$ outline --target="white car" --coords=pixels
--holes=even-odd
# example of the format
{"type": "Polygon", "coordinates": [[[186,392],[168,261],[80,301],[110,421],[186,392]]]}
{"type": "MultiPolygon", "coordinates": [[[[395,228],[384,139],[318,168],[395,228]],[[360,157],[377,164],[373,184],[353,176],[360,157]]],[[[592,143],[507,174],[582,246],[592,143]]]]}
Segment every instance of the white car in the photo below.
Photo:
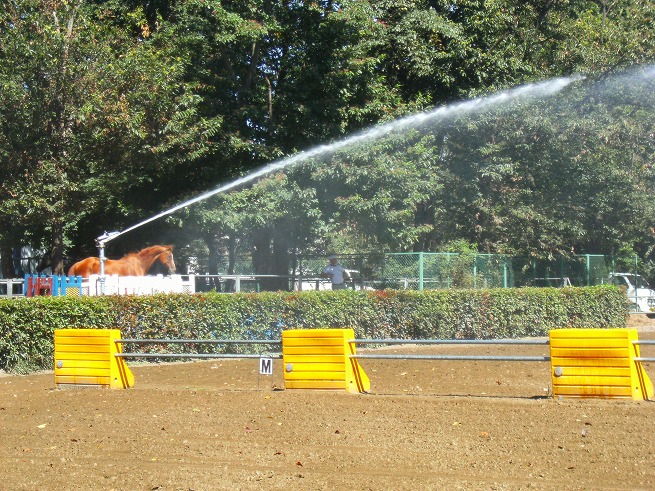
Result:
{"type": "Polygon", "coordinates": [[[614,285],[626,288],[626,293],[630,303],[630,311],[640,313],[655,313],[655,290],[653,290],[642,276],[629,273],[612,273],[610,276],[610,283],[614,285]]]}

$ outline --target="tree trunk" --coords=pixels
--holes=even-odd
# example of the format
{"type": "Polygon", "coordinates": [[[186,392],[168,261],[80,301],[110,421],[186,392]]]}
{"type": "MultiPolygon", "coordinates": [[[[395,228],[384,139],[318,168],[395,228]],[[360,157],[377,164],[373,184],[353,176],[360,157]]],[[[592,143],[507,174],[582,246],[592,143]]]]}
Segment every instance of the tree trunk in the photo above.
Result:
{"type": "Polygon", "coordinates": [[[66,274],[64,263],[64,249],[63,228],[60,222],[55,220],[52,226],[52,240],[51,261],[52,275],[62,275],[66,274]]]}
{"type": "MultiPolygon", "coordinates": [[[[266,275],[271,274],[271,244],[272,240],[270,230],[258,230],[253,233],[253,238],[252,261],[255,274],[262,275],[266,275]]],[[[269,278],[262,278],[260,282],[261,288],[263,290],[270,291],[271,289],[269,278]]]]}
{"type": "Polygon", "coordinates": [[[287,276],[288,274],[289,258],[287,240],[274,235],[270,230],[263,230],[255,234],[254,241],[255,246],[252,252],[253,264],[256,274],[267,275],[279,275],[279,278],[262,278],[260,281],[261,289],[265,291],[287,291],[289,287],[287,276]]]}
{"type": "Polygon", "coordinates": [[[1,272],[1,277],[6,278],[12,278],[15,276],[13,262],[12,253],[12,249],[9,245],[4,242],[0,242],[0,250],[1,272]]]}
{"type": "MultiPolygon", "coordinates": [[[[237,240],[235,234],[230,234],[228,237],[228,267],[227,272],[230,276],[235,274],[236,257],[237,253],[237,240]]],[[[227,280],[226,283],[226,291],[233,291],[235,286],[236,280],[227,280]]]]}
{"type": "Polygon", "coordinates": [[[204,235],[204,241],[208,249],[208,264],[207,271],[210,276],[207,286],[209,290],[213,290],[220,291],[220,284],[216,275],[218,275],[218,261],[219,257],[217,240],[213,234],[204,235]]]}
{"type": "Polygon", "coordinates": [[[286,277],[289,273],[289,260],[288,243],[287,241],[278,237],[273,240],[272,261],[272,274],[279,275],[281,276],[278,278],[271,278],[271,288],[275,291],[279,290],[284,291],[289,291],[289,279],[286,277]]]}

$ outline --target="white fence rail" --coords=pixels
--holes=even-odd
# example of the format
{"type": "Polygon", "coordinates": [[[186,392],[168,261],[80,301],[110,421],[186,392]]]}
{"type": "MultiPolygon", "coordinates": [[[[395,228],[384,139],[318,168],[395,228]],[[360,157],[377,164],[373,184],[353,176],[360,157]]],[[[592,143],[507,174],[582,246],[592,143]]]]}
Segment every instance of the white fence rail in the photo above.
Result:
{"type": "MultiPolygon", "coordinates": [[[[160,293],[196,293],[195,279],[194,275],[150,276],[105,276],[104,287],[104,295],[150,295],[160,293]]],[[[0,298],[20,298],[26,295],[25,291],[28,279],[0,279],[0,298]]],[[[82,280],[82,295],[96,296],[103,294],[99,275],[92,275],[87,279],[82,280]]],[[[67,295],[79,294],[79,288],[68,288],[67,295]]],[[[33,295],[42,295],[45,293],[36,291],[33,295]]],[[[51,290],[47,295],[53,295],[51,290]]]]}
{"type": "MultiPolygon", "coordinates": [[[[104,295],[150,295],[160,293],[195,293],[195,279],[193,275],[177,275],[165,276],[161,275],[153,276],[122,276],[113,275],[104,277],[104,295]]],[[[102,282],[99,275],[91,275],[88,279],[83,281],[82,290],[83,295],[95,296],[103,294],[102,282]]]]}
{"type": "Polygon", "coordinates": [[[0,298],[24,297],[24,293],[23,289],[24,281],[23,279],[13,278],[15,279],[0,279],[0,298]]]}

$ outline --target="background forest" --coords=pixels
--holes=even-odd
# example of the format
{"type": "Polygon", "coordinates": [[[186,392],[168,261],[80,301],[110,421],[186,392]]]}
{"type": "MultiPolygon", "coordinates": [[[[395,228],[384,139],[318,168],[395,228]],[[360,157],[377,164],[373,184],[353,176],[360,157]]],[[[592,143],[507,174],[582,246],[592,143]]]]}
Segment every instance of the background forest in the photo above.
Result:
{"type": "Polygon", "coordinates": [[[470,111],[321,154],[137,228],[107,244],[109,258],[156,243],[175,243],[180,270],[189,256],[199,257],[201,270],[212,273],[218,256],[250,255],[260,274],[285,273],[291,254],[470,250],[537,257],[559,254],[637,254],[651,277],[655,271],[655,116],[655,4],[650,0],[437,0],[251,1],[183,0],[2,0],[0,11],[0,250],[3,276],[13,277],[12,249],[26,243],[45,252],[54,272],[61,273],[78,258],[97,254],[94,239],[106,231],[122,230],[177,204],[276,161],[404,117],[526,84],[577,74],[584,75],[553,96],[512,100],[485,110],[470,111]]]}

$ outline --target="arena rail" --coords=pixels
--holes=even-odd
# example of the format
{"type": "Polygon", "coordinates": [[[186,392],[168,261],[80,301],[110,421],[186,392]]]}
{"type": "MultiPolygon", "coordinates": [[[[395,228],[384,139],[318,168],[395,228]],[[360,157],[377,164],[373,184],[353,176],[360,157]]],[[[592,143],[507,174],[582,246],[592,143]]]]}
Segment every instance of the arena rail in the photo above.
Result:
{"type": "MultiPolygon", "coordinates": [[[[654,345],[655,347],[655,340],[633,340],[632,342],[634,346],[645,345],[654,345]]],[[[655,357],[644,357],[638,356],[633,359],[638,362],[655,362],[655,357]]]]}
{"type": "MultiPolygon", "coordinates": [[[[488,345],[492,344],[497,345],[549,345],[549,339],[539,340],[502,340],[498,339],[488,340],[414,340],[392,339],[352,339],[347,342],[355,345],[372,344],[401,345],[468,345],[475,344],[488,345]]],[[[539,361],[541,362],[550,361],[550,356],[516,356],[468,355],[419,355],[397,354],[352,354],[349,358],[358,359],[403,359],[426,360],[452,360],[473,361],[477,360],[484,361],[539,361]]]]}
{"type": "MultiPolygon", "coordinates": [[[[164,358],[197,359],[212,359],[235,358],[239,359],[268,357],[269,358],[282,358],[282,353],[245,354],[231,353],[152,353],[130,352],[117,352],[114,356],[118,358],[164,358]]],[[[243,339],[239,340],[213,339],[116,339],[114,342],[121,345],[130,344],[136,344],[140,345],[155,344],[159,345],[166,344],[202,344],[225,345],[280,345],[282,340],[247,340],[243,339]]]]}
{"type": "Polygon", "coordinates": [[[421,355],[399,354],[350,354],[350,358],[355,360],[372,359],[454,360],[473,361],[550,361],[553,395],[560,398],[567,397],[586,397],[631,398],[637,400],[651,400],[655,397],[653,386],[641,362],[655,361],[653,357],[641,357],[639,345],[655,344],[655,341],[639,341],[637,329],[620,329],[557,329],[549,331],[549,338],[542,340],[448,340],[352,339],[348,340],[353,346],[360,344],[421,344],[425,345],[434,344],[444,345],[451,344],[550,345],[550,356],[502,356],[480,355],[421,355]]]}

